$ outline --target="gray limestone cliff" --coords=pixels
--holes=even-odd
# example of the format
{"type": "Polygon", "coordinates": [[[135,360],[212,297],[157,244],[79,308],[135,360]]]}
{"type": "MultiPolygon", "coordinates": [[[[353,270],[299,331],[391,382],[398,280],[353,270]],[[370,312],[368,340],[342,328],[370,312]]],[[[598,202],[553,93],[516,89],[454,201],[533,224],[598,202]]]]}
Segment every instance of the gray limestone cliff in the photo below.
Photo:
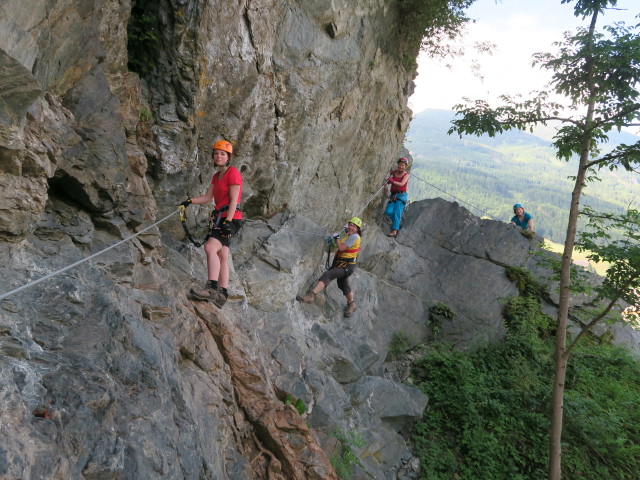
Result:
{"type": "MultiPolygon", "coordinates": [[[[517,292],[503,274],[506,265],[534,266],[537,244],[502,223],[478,219],[457,205],[436,199],[412,203],[397,241],[384,236],[379,185],[400,149],[411,115],[406,105],[414,74],[403,65],[397,5],[393,0],[234,1],[6,0],[0,10],[0,295],[108,249],[90,260],[0,300],[0,477],[4,479],[337,479],[330,462],[342,448],[332,434],[338,430],[360,433],[366,444],[357,450],[362,464],[353,478],[417,478],[407,434],[429,401],[385,362],[389,342],[396,331],[406,331],[417,345],[431,338],[426,322],[429,307],[443,301],[458,313],[456,321],[445,325],[440,335],[463,348],[502,337],[501,298],[517,292]],[[186,292],[206,279],[204,253],[186,241],[175,208],[182,199],[202,193],[211,179],[210,146],[222,137],[236,145],[235,163],[244,177],[243,211],[249,220],[234,242],[230,299],[223,309],[189,300],[186,292]],[[344,300],[334,284],[311,306],[293,300],[318,277],[324,265],[324,234],[338,229],[350,215],[361,212],[367,223],[359,267],[353,277],[359,310],[348,320],[341,315],[344,300]],[[127,44],[127,26],[133,13],[147,43],[127,44]],[[286,398],[302,399],[307,410],[301,417],[286,398]],[[141,75],[128,70],[135,60],[141,75]]],[[[192,206],[191,221],[203,215],[192,206]]]]}

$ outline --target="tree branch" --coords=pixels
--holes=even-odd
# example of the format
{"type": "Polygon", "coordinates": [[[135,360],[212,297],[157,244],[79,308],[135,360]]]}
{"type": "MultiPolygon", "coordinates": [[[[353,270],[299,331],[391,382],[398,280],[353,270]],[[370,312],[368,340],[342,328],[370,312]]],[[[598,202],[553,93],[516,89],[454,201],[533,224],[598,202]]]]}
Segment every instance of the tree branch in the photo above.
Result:
{"type": "MultiPolygon", "coordinates": [[[[581,337],[587,333],[591,328],[606,316],[620,299],[622,295],[620,294],[611,300],[604,310],[599,314],[590,322],[584,327],[582,329],[570,345],[565,350],[563,354],[568,357],[571,351],[575,346],[581,337]]],[[[640,273],[635,274],[625,284],[622,288],[618,289],[621,292],[623,292],[629,288],[633,282],[634,282],[640,277],[640,273]]]]}

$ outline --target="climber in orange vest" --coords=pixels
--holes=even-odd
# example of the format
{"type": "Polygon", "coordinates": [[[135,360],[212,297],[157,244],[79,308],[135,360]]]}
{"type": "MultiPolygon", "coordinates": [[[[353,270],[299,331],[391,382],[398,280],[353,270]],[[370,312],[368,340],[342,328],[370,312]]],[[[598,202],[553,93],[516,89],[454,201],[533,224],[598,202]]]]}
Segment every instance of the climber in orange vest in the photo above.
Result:
{"type": "Polygon", "coordinates": [[[296,296],[296,300],[307,303],[312,303],[318,293],[324,289],[332,280],[336,279],[338,287],[341,289],[348,302],[344,310],[344,316],[347,317],[351,316],[357,308],[354,299],[354,295],[349,284],[348,277],[351,276],[356,266],[357,254],[360,248],[362,221],[359,217],[352,217],[345,228],[341,233],[335,233],[329,240],[334,243],[337,249],[331,267],[325,271],[316,284],[308,293],[296,296]]]}
{"type": "Polygon", "coordinates": [[[240,205],[242,194],[242,176],[236,168],[230,165],[233,153],[233,147],[230,142],[222,140],[214,143],[212,147],[212,159],[217,170],[205,194],[182,202],[180,206],[186,208],[191,204],[206,204],[213,200],[215,204],[214,210],[211,215],[212,227],[204,244],[207,261],[208,281],[201,289],[190,289],[191,296],[198,300],[211,301],[220,308],[225,304],[228,297],[229,267],[228,263],[230,239],[237,234],[242,226],[242,216],[240,205]]]}

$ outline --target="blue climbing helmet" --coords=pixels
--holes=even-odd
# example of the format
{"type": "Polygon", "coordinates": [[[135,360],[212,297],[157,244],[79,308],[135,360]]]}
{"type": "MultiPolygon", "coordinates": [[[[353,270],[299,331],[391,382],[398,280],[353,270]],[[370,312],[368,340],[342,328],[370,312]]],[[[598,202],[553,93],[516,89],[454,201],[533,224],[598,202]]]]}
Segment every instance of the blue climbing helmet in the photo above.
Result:
{"type": "Polygon", "coordinates": [[[523,205],[519,203],[517,203],[513,205],[513,209],[514,213],[517,208],[522,208],[524,209],[523,205]]]}

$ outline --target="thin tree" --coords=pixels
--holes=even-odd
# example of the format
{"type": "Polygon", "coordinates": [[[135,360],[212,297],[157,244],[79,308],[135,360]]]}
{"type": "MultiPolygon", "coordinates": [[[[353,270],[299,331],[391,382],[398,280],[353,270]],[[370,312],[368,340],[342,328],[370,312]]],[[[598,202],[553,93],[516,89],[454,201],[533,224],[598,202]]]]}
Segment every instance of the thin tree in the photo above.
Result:
{"type": "Polygon", "coordinates": [[[600,145],[608,140],[609,131],[640,124],[639,86],[640,78],[640,38],[637,25],[629,27],[622,23],[606,26],[601,33],[596,30],[597,22],[607,9],[615,7],[618,0],[562,0],[562,3],[573,3],[575,17],[590,20],[587,28],[580,28],[573,34],[565,33],[564,40],[558,43],[559,53],[535,54],[533,64],[553,72],[552,79],[546,90],[534,92],[530,100],[522,101],[502,95],[503,106],[493,109],[483,100],[455,106],[459,118],[455,119],[449,133],[495,135],[511,129],[532,130],[534,126],[553,121],[561,123],[553,142],[558,158],[568,161],[578,156],[578,164],[571,198],[567,229],[561,263],[555,356],[556,365],[552,397],[552,412],[550,434],[549,480],[559,480],[561,476],[561,439],[563,416],[563,400],[567,365],[571,349],[567,347],[567,324],[569,313],[572,254],[575,245],[581,196],[589,176],[601,168],[615,169],[621,167],[631,171],[640,164],[640,142],[630,145],[621,145],[607,153],[601,154],[600,145]],[[566,99],[566,105],[552,99],[552,93],[566,99]]]}

